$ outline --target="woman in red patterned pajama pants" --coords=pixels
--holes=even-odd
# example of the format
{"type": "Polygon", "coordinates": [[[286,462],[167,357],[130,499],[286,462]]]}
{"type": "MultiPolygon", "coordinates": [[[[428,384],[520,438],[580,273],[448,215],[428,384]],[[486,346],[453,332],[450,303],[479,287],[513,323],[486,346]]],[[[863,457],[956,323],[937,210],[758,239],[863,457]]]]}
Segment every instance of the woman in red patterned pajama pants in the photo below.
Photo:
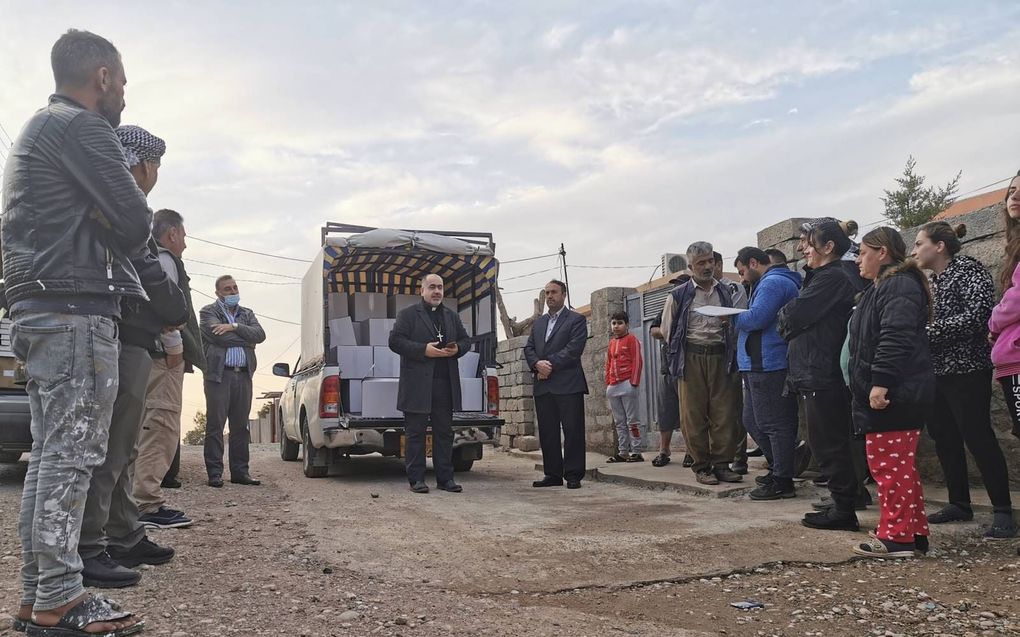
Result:
{"type": "Polygon", "coordinates": [[[873,535],[874,541],[854,546],[855,553],[869,557],[912,557],[928,550],[928,530],[921,483],[914,463],[919,434],[934,398],[935,380],[926,331],[932,305],[927,279],[913,260],[906,259],[906,245],[894,228],[880,227],[863,236],[858,263],[862,277],[874,282],[863,294],[850,321],[850,374],[854,429],[865,434],[868,465],[879,488],[880,522],[873,535]]]}

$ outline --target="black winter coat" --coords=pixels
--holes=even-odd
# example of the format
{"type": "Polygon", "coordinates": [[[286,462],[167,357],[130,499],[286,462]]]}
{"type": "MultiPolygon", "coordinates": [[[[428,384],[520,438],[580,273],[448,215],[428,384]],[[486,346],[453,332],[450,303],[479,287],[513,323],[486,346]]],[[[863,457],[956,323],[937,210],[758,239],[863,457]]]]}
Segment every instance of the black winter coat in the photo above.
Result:
{"type": "Polygon", "coordinates": [[[780,310],[778,317],[778,331],[789,344],[788,357],[787,391],[799,393],[837,389],[845,386],[840,364],[840,356],[847,333],[847,324],[854,304],[855,288],[842,261],[836,261],[808,272],[799,295],[780,310]]]}
{"type": "Polygon", "coordinates": [[[863,433],[922,429],[934,400],[935,382],[926,328],[929,318],[930,301],[924,285],[923,275],[918,270],[904,270],[902,266],[887,266],[877,283],[866,291],[858,304],[850,323],[850,356],[849,369],[855,432],[863,433]],[[871,409],[869,397],[873,386],[887,387],[890,404],[883,410],[871,409]]]}
{"type": "Polygon", "coordinates": [[[1,237],[6,300],[10,306],[22,299],[48,295],[92,295],[147,298],[130,258],[144,255],[153,217],[144,196],[127,168],[120,142],[107,120],[68,98],[54,94],[48,106],[35,113],[18,136],[4,168],[1,237]]]}
{"type": "MultiPolygon", "coordinates": [[[[389,337],[389,348],[400,357],[400,375],[398,388],[397,409],[403,412],[425,414],[432,412],[432,383],[437,369],[446,368],[451,385],[454,412],[459,411],[462,407],[458,364],[454,358],[428,358],[425,354],[426,344],[438,341],[435,327],[422,301],[400,311],[389,337]]],[[[456,359],[470,351],[471,342],[458,314],[444,305],[439,305],[435,311],[443,313],[443,332],[447,342],[456,342],[459,350],[456,359]]]]}
{"type": "Polygon", "coordinates": [[[156,242],[150,239],[149,245],[144,255],[132,260],[143,287],[149,298],[148,302],[138,298],[126,298],[121,301],[120,340],[124,343],[144,348],[151,352],[163,351],[159,336],[164,327],[184,324],[190,319],[189,303],[181,289],[164,271],[158,257],[156,242]]]}

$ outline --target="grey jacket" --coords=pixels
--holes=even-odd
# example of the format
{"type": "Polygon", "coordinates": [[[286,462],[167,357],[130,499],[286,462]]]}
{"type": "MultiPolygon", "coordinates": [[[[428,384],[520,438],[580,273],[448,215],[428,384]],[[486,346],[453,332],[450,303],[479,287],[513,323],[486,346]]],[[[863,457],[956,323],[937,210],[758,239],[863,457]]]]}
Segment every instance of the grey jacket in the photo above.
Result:
{"type": "Polygon", "coordinates": [[[221,335],[215,335],[212,330],[213,325],[230,322],[217,301],[202,308],[200,312],[200,325],[206,360],[206,367],[204,371],[204,380],[217,383],[221,381],[224,368],[227,348],[237,346],[243,347],[245,351],[249,378],[256,372],[257,363],[254,346],[265,341],[267,335],[250,309],[238,305],[236,316],[236,331],[221,335]]]}
{"type": "Polygon", "coordinates": [[[12,305],[19,300],[46,295],[95,295],[148,298],[130,259],[147,251],[152,216],[145,197],[128,170],[119,141],[107,120],[68,98],[54,94],[48,106],[35,113],[18,136],[4,168],[0,237],[6,300],[12,305]]]}

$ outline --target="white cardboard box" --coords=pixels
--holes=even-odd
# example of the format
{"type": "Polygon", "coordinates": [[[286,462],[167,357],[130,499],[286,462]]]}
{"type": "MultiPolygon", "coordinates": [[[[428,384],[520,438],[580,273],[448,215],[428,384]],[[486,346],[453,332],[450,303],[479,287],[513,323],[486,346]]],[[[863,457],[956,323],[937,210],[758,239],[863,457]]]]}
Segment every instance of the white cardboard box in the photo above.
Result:
{"type": "Polygon", "coordinates": [[[422,297],[418,295],[412,295],[398,294],[387,297],[387,312],[389,318],[395,318],[400,311],[422,301],[422,297]]]}
{"type": "Polygon", "coordinates": [[[458,359],[459,376],[463,378],[473,378],[478,376],[478,366],[480,356],[478,352],[468,352],[458,359]]]}
{"type": "Polygon", "coordinates": [[[358,345],[358,339],[354,328],[354,324],[349,317],[332,319],[329,321],[330,339],[330,347],[347,346],[354,346],[358,345]]]}
{"type": "Polygon", "coordinates": [[[461,388],[461,399],[462,397],[461,411],[470,412],[477,412],[484,411],[484,383],[482,378],[460,378],[461,388]]]}
{"type": "Polygon", "coordinates": [[[329,293],[327,296],[327,315],[329,319],[334,319],[348,317],[350,316],[349,303],[349,295],[345,293],[329,293]]]}
{"type": "Polygon", "coordinates": [[[378,346],[373,348],[374,367],[372,376],[375,378],[395,378],[399,377],[399,371],[400,357],[387,347],[378,346]]]}
{"type": "Polygon", "coordinates": [[[337,351],[337,358],[341,379],[362,379],[371,377],[373,362],[373,348],[369,346],[338,346],[337,351]]]}
{"type": "Polygon", "coordinates": [[[341,381],[341,399],[345,413],[362,413],[362,380],[351,379],[341,381]]]}
{"type": "Polygon", "coordinates": [[[381,293],[354,293],[350,295],[349,309],[351,318],[355,321],[364,321],[373,318],[379,318],[384,319],[387,317],[386,296],[381,293]]]}
{"type": "Polygon", "coordinates": [[[397,397],[399,380],[395,378],[373,378],[365,380],[362,384],[362,417],[397,418],[403,417],[403,413],[397,409],[397,397]]]}
{"type": "Polygon", "coordinates": [[[379,318],[372,318],[363,322],[361,328],[361,337],[360,344],[365,345],[379,347],[388,346],[390,333],[395,325],[395,319],[379,318]]]}

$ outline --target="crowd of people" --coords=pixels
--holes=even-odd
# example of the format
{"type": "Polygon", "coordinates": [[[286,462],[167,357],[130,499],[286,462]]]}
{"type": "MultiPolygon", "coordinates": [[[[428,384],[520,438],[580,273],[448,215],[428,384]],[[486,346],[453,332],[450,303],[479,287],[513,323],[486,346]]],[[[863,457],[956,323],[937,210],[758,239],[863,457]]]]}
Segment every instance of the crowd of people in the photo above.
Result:
{"type": "MultiPolygon", "coordinates": [[[[803,224],[797,250],[804,259],[804,277],[790,268],[782,251],[743,247],[733,261],[743,287],[721,276],[722,259],[708,242],[694,242],[686,251],[689,272],[677,278],[660,315],[651,324],[651,336],[662,341],[658,413],[660,447],[653,466],[669,464],[672,432],[681,429],[687,452],[683,466],[692,468],[699,483],[741,482],[747,472],[745,443],[749,435],[767,461],[768,473],[757,477],[750,500],[771,501],[797,497],[794,480],[814,458],[828,493],[801,521],[813,529],[858,531],[858,512],[872,503],[867,482],[876,483],[881,517],[868,542],[852,547],[856,554],[871,557],[911,557],[928,552],[929,525],[973,520],[965,448],[973,455],[994,510],[986,538],[1016,537],[1007,465],[990,420],[993,375],[1001,384],[1014,435],[1020,437],[1020,202],[1020,172],[1009,185],[1005,201],[1006,246],[999,304],[990,271],[976,259],[960,253],[966,228],[935,220],[920,227],[910,254],[900,232],[890,227],[876,227],[855,244],[856,224],[825,217],[803,224]],[[928,517],[915,460],[920,433],[926,426],[934,442],[948,488],[949,504],[928,517]],[[801,407],[806,441],[800,439],[801,407]],[[812,455],[797,457],[803,447],[812,455]]],[[[629,332],[627,314],[612,314],[612,334],[605,366],[606,392],[616,420],[619,448],[608,462],[642,462],[644,448],[635,406],[642,362],[639,343],[629,332]]]]}
{"type": "Polygon", "coordinates": [[[251,310],[240,305],[236,281],[227,274],[215,280],[216,300],[195,313],[189,279],[182,258],[187,243],[183,216],[169,208],[152,212],[146,200],[156,184],[167,143],[139,126],[121,125],[126,77],[120,54],[108,40],[86,31],[70,30],[57,40],[50,55],[57,90],[16,137],[4,170],[0,232],[3,269],[3,306],[12,319],[11,348],[25,369],[31,414],[32,443],[18,524],[23,557],[22,596],[12,629],[35,636],[128,635],[142,631],[143,622],[108,598],[87,593],[84,587],[119,588],[137,584],[142,576],[137,567],[169,563],[176,551],[149,540],[146,530],[188,527],[193,521],[183,512],[169,507],[163,489],[178,487],[183,375],[197,368],[203,372],[207,415],[205,458],[210,487],[223,487],[223,427],[230,420],[229,480],[241,485],[259,485],[248,471],[248,417],[252,401],[251,379],[256,367],[254,348],[267,337],[251,310]]]}

